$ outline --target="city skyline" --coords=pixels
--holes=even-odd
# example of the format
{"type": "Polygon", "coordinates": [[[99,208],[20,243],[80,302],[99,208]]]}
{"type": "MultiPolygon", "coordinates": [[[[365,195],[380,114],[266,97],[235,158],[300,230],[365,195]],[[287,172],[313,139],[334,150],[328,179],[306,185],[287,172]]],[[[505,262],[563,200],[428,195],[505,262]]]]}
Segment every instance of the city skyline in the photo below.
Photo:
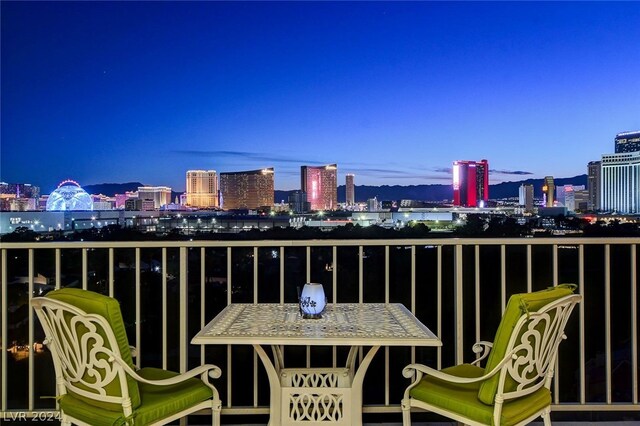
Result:
{"type": "Polygon", "coordinates": [[[614,137],[618,133],[640,129],[640,59],[637,54],[640,37],[625,25],[640,18],[639,3],[253,3],[108,3],[30,3],[2,2],[2,133],[0,181],[33,183],[49,194],[62,180],[73,179],[84,184],[135,181],[184,191],[186,170],[214,170],[219,173],[274,167],[276,189],[299,189],[300,165],[339,164],[338,182],[344,182],[346,174],[355,174],[359,185],[451,183],[452,161],[486,157],[491,164],[490,183],[548,176],[565,177],[586,174],[588,163],[614,151],[614,137]]]}

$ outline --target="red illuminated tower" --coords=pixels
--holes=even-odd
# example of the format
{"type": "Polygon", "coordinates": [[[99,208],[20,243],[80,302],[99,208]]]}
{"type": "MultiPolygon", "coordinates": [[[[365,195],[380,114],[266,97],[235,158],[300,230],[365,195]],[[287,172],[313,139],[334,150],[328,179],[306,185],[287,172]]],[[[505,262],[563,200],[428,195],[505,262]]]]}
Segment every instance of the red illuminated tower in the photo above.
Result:
{"type": "Polygon", "coordinates": [[[307,200],[310,204],[311,210],[333,210],[337,209],[337,164],[331,164],[324,166],[301,166],[301,190],[306,192],[307,200]]]}
{"type": "Polygon", "coordinates": [[[454,206],[473,207],[481,207],[485,206],[488,200],[489,188],[489,168],[487,160],[475,161],[461,161],[454,161],[453,168],[454,206]]]}

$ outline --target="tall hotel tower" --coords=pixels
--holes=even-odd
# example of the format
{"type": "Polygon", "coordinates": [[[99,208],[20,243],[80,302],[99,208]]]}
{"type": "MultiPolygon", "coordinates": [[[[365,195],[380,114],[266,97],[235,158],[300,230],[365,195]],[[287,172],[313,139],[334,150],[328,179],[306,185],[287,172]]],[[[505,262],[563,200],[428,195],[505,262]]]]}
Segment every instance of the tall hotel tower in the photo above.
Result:
{"type": "Polygon", "coordinates": [[[640,213],[640,151],[611,154],[606,154],[602,156],[601,166],[600,209],[606,211],[614,211],[625,214],[635,214],[640,213]]]}
{"type": "Polygon", "coordinates": [[[262,207],[272,207],[274,203],[274,168],[267,168],[260,170],[220,173],[220,188],[222,200],[222,206],[225,210],[242,209],[256,209],[262,207]]]}
{"type": "Polygon", "coordinates": [[[554,178],[551,176],[545,176],[543,185],[542,189],[545,199],[544,204],[545,207],[554,207],[554,201],[555,187],[554,178]]]}
{"type": "Polygon", "coordinates": [[[203,170],[189,170],[186,174],[186,194],[187,198],[186,203],[190,206],[204,209],[218,207],[218,184],[216,171],[212,170],[205,171],[203,170]]]}
{"type": "Polygon", "coordinates": [[[519,187],[519,204],[525,207],[525,212],[533,212],[534,198],[534,189],[533,185],[529,184],[524,184],[519,187]]]}
{"type": "Polygon", "coordinates": [[[489,170],[488,161],[484,159],[478,162],[474,161],[454,161],[453,167],[454,206],[473,207],[483,207],[488,200],[489,190],[489,170]]]}
{"type": "Polygon", "coordinates": [[[619,153],[634,152],[640,151],[640,130],[637,131],[625,132],[617,134],[615,138],[615,153],[619,153]]]}
{"type": "Polygon", "coordinates": [[[138,199],[143,200],[152,200],[154,203],[154,208],[158,209],[171,203],[171,188],[169,187],[160,186],[156,187],[145,186],[143,187],[138,187],[138,199]]]}
{"type": "Polygon", "coordinates": [[[310,210],[333,210],[337,209],[337,163],[324,166],[301,166],[301,190],[307,193],[307,200],[310,204],[310,210]]]}
{"type": "Polygon", "coordinates": [[[601,167],[601,161],[592,161],[588,163],[588,180],[587,184],[588,194],[588,202],[587,209],[591,211],[596,211],[600,209],[600,205],[601,167]]]}
{"type": "Polygon", "coordinates": [[[349,207],[355,204],[355,196],[354,175],[352,174],[346,174],[346,203],[349,207]]]}

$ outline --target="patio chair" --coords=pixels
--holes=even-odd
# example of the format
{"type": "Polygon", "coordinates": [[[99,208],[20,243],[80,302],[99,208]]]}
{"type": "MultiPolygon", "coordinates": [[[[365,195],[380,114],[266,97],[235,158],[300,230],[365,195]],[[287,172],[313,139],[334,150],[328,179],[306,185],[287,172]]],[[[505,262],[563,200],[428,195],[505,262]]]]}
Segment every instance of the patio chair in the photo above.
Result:
{"type": "Polygon", "coordinates": [[[44,297],[33,298],[31,302],[43,327],[46,338],[44,342],[51,352],[55,367],[57,399],[60,407],[62,425],[74,424],[95,426],[132,425],[162,425],[202,409],[212,409],[213,425],[219,425],[221,405],[218,392],[207,378],[220,378],[221,370],[215,365],[204,365],[182,374],[155,368],[143,368],[137,371],[132,361],[136,349],[129,346],[119,305],[116,299],[86,290],[66,288],[51,292],[44,297]]]}
{"type": "Polygon", "coordinates": [[[565,284],[542,291],[512,295],[507,305],[493,343],[479,341],[474,347],[474,351],[482,356],[471,364],[463,364],[438,370],[419,364],[412,364],[404,368],[403,375],[408,378],[415,375],[414,380],[405,391],[402,405],[404,426],[411,425],[410,412],[412,407],[424,409],[470,425],[523,425],[541,416],[546,426],[550,425],[551,385],[559,343],[565,338],[564,328],[575,305],[581,301],[582,296],[573,294],[576,286],[572,284],[565,284]],[[483,369],[478,364],[488,355],[486,365],[483,369]]]}

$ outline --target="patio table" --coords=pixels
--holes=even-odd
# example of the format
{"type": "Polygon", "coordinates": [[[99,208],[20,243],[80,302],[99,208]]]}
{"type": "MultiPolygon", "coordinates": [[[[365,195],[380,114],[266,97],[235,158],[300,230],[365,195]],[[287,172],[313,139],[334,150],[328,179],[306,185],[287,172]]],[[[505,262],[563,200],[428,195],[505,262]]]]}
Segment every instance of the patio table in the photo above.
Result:
{"type": "Polygon", "coordinates": [[[362,387],[365,374],[375,354],[381,346],[441,346],[440,340],[409,311],[402,304],[390,303],[329,304],[321,319],[303,319],[297,304],[240,304],[232,303],[225,308],[192,339],[193,344],[251,344],[263,363],[270,383],[270,416],[269,425],[335,424],[342,425],[362,425],[362,387]],[[345,367],[331,368],[285,368],[281,345],[351,346],[345,367]],[[362,347],[371,347],[361,361],[357,362],[358,350],[362,347]],[[266,352],[263,345],[272,347],[273,359],[266,352]]]}

